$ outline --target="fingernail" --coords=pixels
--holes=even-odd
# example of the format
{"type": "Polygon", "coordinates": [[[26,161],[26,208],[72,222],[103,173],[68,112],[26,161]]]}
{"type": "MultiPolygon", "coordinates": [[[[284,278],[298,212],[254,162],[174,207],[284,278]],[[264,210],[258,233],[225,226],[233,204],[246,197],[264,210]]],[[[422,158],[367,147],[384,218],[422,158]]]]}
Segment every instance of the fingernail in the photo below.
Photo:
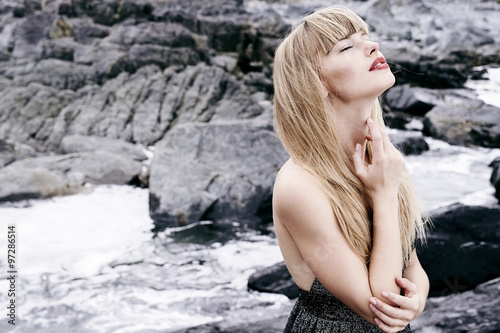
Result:
{"type": "Polygon", "coordinates": [[[376,299],[372,298],[371,297],[370,302],[371,304],[376,305],[377,302],[376,299]]]}
{"type": "Polygon", "coordinates": [[[376,312],[376,308],[372,305],[370,305],[370,309],[374,312],[376,312]]]}
{"type": "Polygon", "coordinates": [[[374,318],[374,322],[375,320],[376,324],[380,324],[379,323],[380,320],[378,318],[374,318]]]}
{"type": "Polygon", "coordinates": [[[382,296],[387,297],[388,297],[388,293],[385,291],[383,291],[382,294],[382,296]]]}
{"type": "Polygon", "coordinates": [[[370,116],[367,121],[369,123],[373,123],[373,120],[370,116]]]}

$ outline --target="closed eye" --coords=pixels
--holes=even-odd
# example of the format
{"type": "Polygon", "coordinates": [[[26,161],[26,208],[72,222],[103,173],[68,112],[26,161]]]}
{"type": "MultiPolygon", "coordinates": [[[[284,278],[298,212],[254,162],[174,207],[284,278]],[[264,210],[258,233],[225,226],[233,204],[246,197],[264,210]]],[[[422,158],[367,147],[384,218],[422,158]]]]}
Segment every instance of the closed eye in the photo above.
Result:
{"type": "Polygon", "coordinates": [[[347,46],[343,48],[339,51],[342,52],[343,52],[353,47],[351,46],[347,46]]]}

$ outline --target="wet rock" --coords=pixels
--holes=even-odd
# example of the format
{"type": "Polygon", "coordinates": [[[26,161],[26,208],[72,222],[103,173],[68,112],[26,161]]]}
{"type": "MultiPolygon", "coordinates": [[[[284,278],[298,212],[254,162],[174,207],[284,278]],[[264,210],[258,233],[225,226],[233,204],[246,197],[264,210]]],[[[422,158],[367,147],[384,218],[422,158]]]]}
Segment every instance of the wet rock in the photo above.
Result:
{"type": "Polygon", "coordinates": [[[151,165],[150,186],[150,214],[158,227],[165,227],[183,225],[202,220],[229,220],[234,219],[240,221],[256,219],[261,205],[269,206],[275,175],[288,156],[270,127],[238,121],[208,124],[188,123],[174,127],[156,146],[155,154],[151,165]]]}
{"type": "Polygon", "coordinates": [[[498,310],[500,307],[500,279],[497,278],[480,285],[473,290],[451,295],[445,297],[429,298],[426,303],[426,307],[420,317],[411,322],[412,332],[420,333],[429,332],[497,332],[500,325],[500,319],[498,315],[498,310]]]}
{"type": "Polygon", "coordinates": [[[431,136],[445,141],[451,144],[469,146],[480,146],[494,148],[500,148],[500,109],[494,106],[478,103],[472,104],[468,102],[466,103],[438,106],[434,108],[426,114],[424,121],[424,133],[431,136]]]}
{"type": "Polygon", "coordinates": [[[472,289],[479,284],[500,276],[500,253],[497,249],[500,245],[500,207],[465,206],[458,203],[438,210],[431,213],[434,224],[426,245],[418,248],[420,262],[428,275],[431,287],[430,296],[440,296],[472,289]]]}
{"type": "Polygon", "coordinates": [[[28,199],[42,199],[60,195],[66,195],[76,193],[82,189],[82,183],[77,176],[69,174],[67,178],[59,173],[50,171],[42,167],[24,168],[14,163],[6,167],[0,169],[0,202],[11,201],[16,201],[28,199]]]}
{"type": "Polygon", "coordinates": [[[500,158],[496,158],[489,166],[493,168],[493,170],[490,179],[491,184],[494,186],[495,190],[495,195],[499,202],[500,204],[500,158]]]}
{"type": "Polygon", "coordinates": [[[297,298],[300,294],[300,290],[295,283],[292,278],[284,262],[282,262],[258,271],[250,276],[248,282],[248,288],[262,292],[280,293],[285,295],[291,299],[297,298]]]}

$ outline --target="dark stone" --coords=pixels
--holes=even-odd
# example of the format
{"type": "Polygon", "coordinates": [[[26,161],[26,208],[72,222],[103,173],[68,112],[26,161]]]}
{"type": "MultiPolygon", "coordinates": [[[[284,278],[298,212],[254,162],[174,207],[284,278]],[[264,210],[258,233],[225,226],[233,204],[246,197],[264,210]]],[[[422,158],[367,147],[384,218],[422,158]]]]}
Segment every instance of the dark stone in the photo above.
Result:
{"type": "Polygon", "coordinates": [[[248,288],[262,292],[280,293],[285,295],[291,299],[297,298],[300,294],[300,290],[293,280],[284,262],[282,262],[258,271],[250,276],[248,282],[248,288]]]}
{"type": "Polygon", "coordinates": [[[420,137],[399,137],[392,140],[395,146],[405,155],[419,155],[424,152],[429,150],[429,147],[424,138],[420,137]]]}
{"type": "Polygon", "coordinates": [[[418,116],[422,116],[432,109],[435,105],[427,103],[427,102],[419,99],[417,94],[413,91],[409,84],[404,85],[396,86],[388,90],[384,95],[384,100],[387,105],[393,110],[402,111],[418,116]]]}
{"type": "Polygon", "coordinates": [[[493,168],[493,170],[490,179],[491,184],[494,186],[495,190],[495,195],[499,202],[500,204],[500,156],[490,163],[492,164],[488,165],[493,168]]]}
{"type": "Polygon", "coordinates": [[[482,103],[476,103],[472,104],[467,102],[465,103],[437,106],[427,113],[424,120],[424,134],[443,140],[451,144],[469,146],[480,146],[492,148],[500,148],[500,108],[482,103]]]}
{"type": "Polygon", "coordinates": [[[411,322],[412,332],[499,332],[500,326],[500,318],[497,311],[500,307],[500,277],[480,285],[473,290],[438,298],[427,298],[426,307],[420,317],[411,322]]]}
{"type": "Polygon", "coordinates": [[[418,246],[419,259],[429,278],[431,287],[430,296],[440,296],[472,289],[479,284],[500,276],[500,253],[497,249],[500,245],[500,207],[465,206],[458,203],[438,210],[431,213],[434,224],[427,242],[427,246],[418,246]]]}

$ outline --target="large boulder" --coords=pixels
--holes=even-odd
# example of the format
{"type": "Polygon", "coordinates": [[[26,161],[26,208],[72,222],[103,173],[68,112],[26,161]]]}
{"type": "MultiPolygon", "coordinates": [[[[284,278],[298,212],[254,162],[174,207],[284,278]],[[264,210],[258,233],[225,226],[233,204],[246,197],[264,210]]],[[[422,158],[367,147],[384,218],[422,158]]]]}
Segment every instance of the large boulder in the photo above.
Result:
{"type": "Polygon", "coordinates": [[[473,290],[447,296],[428,299],[423,313],[411,323],[412,331],[417,332],[497,332],[500,325],[500,318],[497,311],[500,307],[500,277],[480,285],[473,290]]]}
{"type": "Polygon", "coordinates": [[[151,165],[150,186],[150,214],[158,227],[166,227],[182,225],[202,220],[229,220],[234,219],[239,221],[254,220],[260,216],[268,216],[274,179],[278,170],[287,158],[287,154],[269,125],[261,125],[249,122],[232,121],[212,123],[188,123],[174,127],[156,146],[155,154],[151,165]]]}
{"type": "Polygon", "coordinates": [[[427,244],[418,248],[420,262],[427,273],[430,281],[431,289],[430,294],[434,296],[440,296],[452,293],[462,292],[473,288],[479,284],[500,276],[500,253],[497,249],[500,245],[500,207],[467,206],[460,204],[450,206],[439,209],[431,214],[435,226],[431,229],[427,244]]]}
{"type": "Polygon", "coordinates": [[[451,144],[469,146],[481,146],[493,148],[500,148],[500,108],[483,103],[479,101],[469,101],[465,100],[460,102],[447,105],[443,105],[437,106],[427,113],[424,120],[424,133],[438,139],[443,140],[451,144]]]}

